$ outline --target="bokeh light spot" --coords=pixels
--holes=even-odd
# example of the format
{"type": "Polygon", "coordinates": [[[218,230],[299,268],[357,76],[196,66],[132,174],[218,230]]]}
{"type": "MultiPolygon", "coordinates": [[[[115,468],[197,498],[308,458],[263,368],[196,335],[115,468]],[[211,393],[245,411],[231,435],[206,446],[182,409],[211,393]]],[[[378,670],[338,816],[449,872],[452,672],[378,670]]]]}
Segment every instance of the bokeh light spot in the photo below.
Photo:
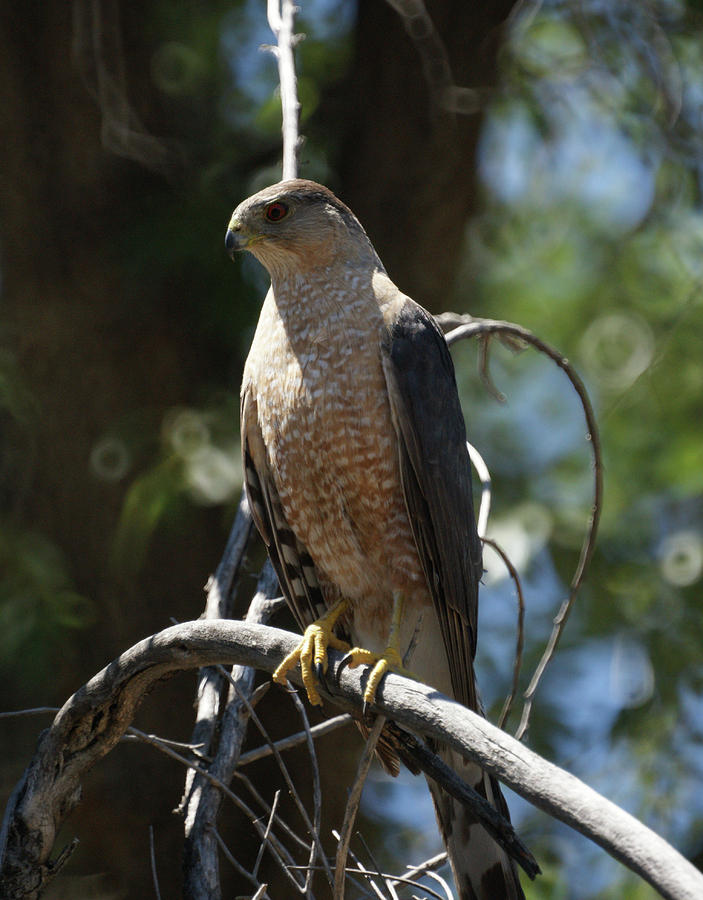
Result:
{"type": "Polygon", "coordinates": [[[92,449],[89,460],[90,467],[95,475],[103,480],[112,482],[120,480],[127,473],[130,462],[130,454],[124,441],[113,437],[108,437],[97,442],[92,449]]]}
{"type": "Polygon", "coordinates": [[[580,348],[584,363],[591,375],[603,388],[614,391],[628,389],[651,364],[654,355],[655,343],[653,332],[647,323],[638,316],[628,312],[614,312],[601,316],[593,321],[586,330],[580,342],[580,348]]]}
{"type": "Polygon", "coordinates": [[[205,68],[201,59],[193,49],[181,43],[175,42],[166,42],[160,46],[152,56],[151,65],[152,78],[157,87],[164,93],[172,96],[192,94],[202,79],[205,68]]]}
{"type": "Polygon", "coordinates": [[[242,483],[242,475],[238,452],[233,448],[230,454],[211,446],[203,446],[187,458],[186,480],[192,496],[196,502],[204,504],[218,504],[231,499],[240,488],[242,483]]]}
{"type": "Polygon", "coordinates": [[[659,553],[661,574],[669,583],[681,587],[685,587],[697,581],[703,572],[703,538],[700,533],[690,530],[683,530],[675,533],[666,538],[661,545],[659,553]]]}
{"type": "Polygon", "coordinates": [[[210,430],[202,415],[197,410],[178,408],[170,411],[164,420],[164,435],[176,454],[187,460],[207,446],[210,441],[210,430]]]}

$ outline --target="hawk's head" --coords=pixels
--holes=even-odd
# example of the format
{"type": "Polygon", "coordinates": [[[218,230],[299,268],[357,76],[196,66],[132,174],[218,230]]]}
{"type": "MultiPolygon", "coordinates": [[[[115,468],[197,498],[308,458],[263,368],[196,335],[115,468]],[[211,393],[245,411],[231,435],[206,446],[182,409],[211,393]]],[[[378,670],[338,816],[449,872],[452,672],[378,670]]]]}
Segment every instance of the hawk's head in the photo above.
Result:
{"type": "Polygon", "coordinates": [[[327,188],[314,182],[302,179],[295,179],[270,186],[245,200],[235,209],[227,230],[225,244],[230,256],[240,250],[248,250],[270,271],[298,271],[331,264],[340,256],[349,261],[375,253],[363,229],[352,212],[327,188]]]}

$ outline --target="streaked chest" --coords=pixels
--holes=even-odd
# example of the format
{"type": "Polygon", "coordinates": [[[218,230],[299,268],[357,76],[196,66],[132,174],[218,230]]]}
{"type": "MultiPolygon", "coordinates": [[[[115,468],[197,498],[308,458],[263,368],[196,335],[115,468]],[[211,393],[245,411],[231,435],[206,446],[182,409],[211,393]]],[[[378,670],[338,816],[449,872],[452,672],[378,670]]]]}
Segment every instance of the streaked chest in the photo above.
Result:
{"type": "Polygon", "coordinates": [[[369,582],[379,574],[368,567],[379,555],[388,521],[406,516],[399,481],[397,451],[381,357],[382,318],[377,308],[348,299],[343,307],[327,304],[324,318],[301,314],[293,323],[280,315],[270,297],[263,312],[244,375],[257,400],[258,419],[271,471],[289,524],[309,549],[320,568],[349,593],[358,595],[367,591],[369,582]]]}

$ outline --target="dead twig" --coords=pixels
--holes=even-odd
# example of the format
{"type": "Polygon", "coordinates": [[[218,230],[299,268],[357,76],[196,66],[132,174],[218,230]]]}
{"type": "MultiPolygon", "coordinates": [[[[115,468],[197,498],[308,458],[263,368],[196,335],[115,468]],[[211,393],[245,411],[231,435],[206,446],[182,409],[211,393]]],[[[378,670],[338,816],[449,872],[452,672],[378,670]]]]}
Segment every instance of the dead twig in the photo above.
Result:
{"type": "MultiPolygon", "coordinates": [[[[516,736],[520,739],[527,730],[534,697],[541,678],[557,647],[593,553],[602,505],[603,483],[603,469],[601,445],[595,416],[584,384],[567,359],[554,348],[525,328],[510,322],[482,319],[470,319],[447,333],[445,337],[449,346],[460,339],[479,336],[483,337],[495,335],[521,345],[531,345],[554,362],[563,370],[576,392],[582,407],[587,427],[586,439],[590,442],[593,456],[594,486],[593,502],[577,566],[573,575],[568,597],[562,604],[553,622],[553,629],[542,656],[524,694],[525,701],[516,736]]],[[[440,320],[443,328],[451,320],[451,315],[440,320]]]]}
{"type": "MultiPolygon", "coordinates": [[[[306,737],[306,742],[312,770],[313,796],[313,835],[321,835],[322,796],[319,767],[314,742],[305,708],[296,691],[290,691],[289,695],[294,704],[303,724],[306,737]]],[[[313,840],[311,844],[306,886],[309,890],[312,872],[318,847],[317,841],[313,840]]]]}
{"type": "Polygon", "coordinates": [[[334,894],[335,900],[343,900],[346,862],[353,828],[361,798],[363,788],[374,754],[376,745],[383,729],[386,720],[385,716],[379,715],[376,719],[367,737],[361,757],[358,764],[356,775],[351,787],[342,825],[337,849],[334,878],[334,894]]]}
{"type": "Polygon", "coordinates": [[[525,605],[522,587],[518,572],[505,552],[493,539],[483,537],[483,544],[489,546],[499,555],[515,585],[518,602],[518,618],[516,632],[516,644],[513,668],[513,678],[510,692],[506,698],[498,722],[498,727],[503,728],[512,707],[519,685],[519,680],[522,662],[524,645],[524,625],[525,605]]]}
{"type": "MultiPolygon", "coordinates": [[[[350,714],[341,714],[316,725],[310,728],[310,735],[315,739],[354,722],[350,714]]],[[[272,748],[268,745],[263,745],[241,755],[238,763],[240,767],[244,766],[273,754],[272,748]]],[[[280,751],[286,750],[306,742],[308,736],[306,731],[302,731],[275,742],[275,747],[280,751]]]]}
{"type": "Polygon", "coordinates": [[[475,469],[481,484],[481,497],[477,519],[477,529],[479,537],[483,538],[486,533],[490,513],[491,501],[491,479],[490,472],[486,464],[478,450],[471,444],[467,440],[467,448],[471,462],[475,469]]]}
{"type": "Polygon", "coordinates": [[[297,95],[297,83],[294,56],[294,47],[300,37],[294,34],[294,26],[296,7],[292,0],[267,0],[267,14],[269,25],[277,40],[277,46],[266,48],[275,55],[278,65],[282,111],[283,156],[282,167],[282,180],[297,178],[298,165],[297,158],[300,142],[298,129],[300,105],[297,95]]]}
{"type": "Polygon", "coordinates": [[[149,825],[149,832],[150,863],[155,896],[157,900],[161,900],[161,895],[159,886],[159,882],[156,864],[156,860],[154,836],[154,830],[153,825],[149,825]]]}

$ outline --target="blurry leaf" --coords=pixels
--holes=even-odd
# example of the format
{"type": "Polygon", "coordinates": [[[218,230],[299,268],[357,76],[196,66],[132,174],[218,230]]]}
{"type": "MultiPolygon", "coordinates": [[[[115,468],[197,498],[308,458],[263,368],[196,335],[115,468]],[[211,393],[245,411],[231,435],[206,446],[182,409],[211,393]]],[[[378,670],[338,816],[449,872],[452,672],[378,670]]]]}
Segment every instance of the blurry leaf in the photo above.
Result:
{"type": "Polygon", "coordinates": [[[25,663],[32,659],[32,665],[27,667],[27,677],[42,678],[51,661],[53,652],[63,641],[63,630],[84,628],[95,621],[95,611],[92,601],[76,592],[68,572],[67,562],[61,550],[44,536],[35,532],[18,531],[8,522],[1,522],[0,527],[0,629],[0,657],[6,664],[15,663],[21,656],[25,663]]]}
{"type": "Polygon", "coordinates": [[[115,572],[130,575],[139,571],[147,553],[152,535],[162,519],[184,487],[184,473],[182,459],[173,456],[166,459],[152,470],[136,479],[128,490],[116,532],[111,555],[111,566],[115,572]]]}

